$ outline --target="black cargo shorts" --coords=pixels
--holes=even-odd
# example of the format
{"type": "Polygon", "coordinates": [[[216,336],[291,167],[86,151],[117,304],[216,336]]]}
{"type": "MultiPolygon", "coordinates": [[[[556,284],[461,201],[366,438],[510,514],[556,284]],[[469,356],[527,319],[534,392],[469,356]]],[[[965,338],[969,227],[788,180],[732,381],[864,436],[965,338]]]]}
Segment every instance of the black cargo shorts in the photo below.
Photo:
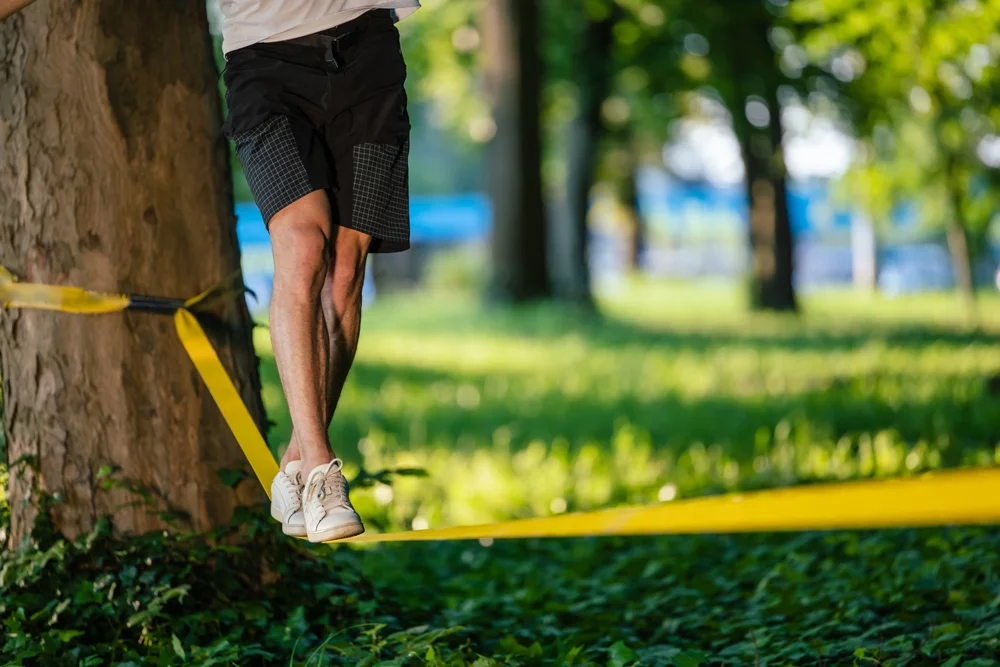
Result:
{"type": "Polygon", "coordinates": [[[325,190],[329,195],[334,224],[372,235],[371,252],[396,252],[409,248],[408,152],[410,127],[405,88],[406,68],[395,23],[389,10],[372,10],[345,24],[321,33],[281,42],[256,44],[229,52],[223,77],[229,114],[223,130],[236,146],[236,151],[266,225],[279,210],[315,190],[325,190]]]}

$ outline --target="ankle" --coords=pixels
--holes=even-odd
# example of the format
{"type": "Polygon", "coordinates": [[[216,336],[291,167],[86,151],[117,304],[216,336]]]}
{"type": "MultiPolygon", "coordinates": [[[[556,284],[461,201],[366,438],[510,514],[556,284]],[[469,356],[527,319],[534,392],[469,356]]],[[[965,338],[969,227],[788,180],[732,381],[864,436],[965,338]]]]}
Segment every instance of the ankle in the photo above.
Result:
{"type": "Polygon", "coordinates": [[[294,462],[301,461],[301,457],[296,454],[291,456],[287,454],[281,459],[279,466],[281,471],[286,471],[288,465],[294,462]]]}
{"type": "Polygon", "coordinates": [[[327,452],[323,454],[307,457],[303,455],[302,462],[302,469],[303,480],[307,479],[310,473],[316,468],[328,464],[335,459],[331,452],[327,452]]]}

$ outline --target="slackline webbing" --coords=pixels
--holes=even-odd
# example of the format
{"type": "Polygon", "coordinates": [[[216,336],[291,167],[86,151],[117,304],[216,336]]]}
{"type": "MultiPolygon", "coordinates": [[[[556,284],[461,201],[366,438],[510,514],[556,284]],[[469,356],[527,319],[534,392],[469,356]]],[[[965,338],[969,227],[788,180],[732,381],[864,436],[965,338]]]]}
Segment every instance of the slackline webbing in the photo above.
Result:
{"type": "MultiPolygon", "coordinates": [[[[1000,467],[931,472],[900,478],[806,485],[776,490],[733,494],[633,507],[626,507],[480,525],[378,534],[369,533],[343,541],[358,543],[449,540],[761,532],[990,524],[1000,523],[1000,467]]],[[[4,308],[33,308],[85,314],[103,314],[131,310],[173,314],[177,335],[228,424],[266,494],[279,467],[192,309],[238,295],[243,289],[232,287],[232,278],[188,301],[119,294],[105,294],[72,287],[19,283],[0,266],[0,305],[4,308]]]]}

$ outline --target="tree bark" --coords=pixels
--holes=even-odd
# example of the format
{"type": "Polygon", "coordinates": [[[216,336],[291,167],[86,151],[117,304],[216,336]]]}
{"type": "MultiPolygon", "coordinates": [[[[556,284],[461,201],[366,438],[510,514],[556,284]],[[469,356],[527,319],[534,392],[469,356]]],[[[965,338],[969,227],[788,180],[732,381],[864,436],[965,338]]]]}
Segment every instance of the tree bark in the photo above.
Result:
{"type": "MultiPolygon", "coordinates": [[[[220,133],[220,103],[204,0],[47,0],[0,24],[0,213],[0,263],[24,280],[180,298],[192,296],[240,268],[226,144],[220,133]]],[[[163,511],[182,517],[180,526],[201,530],[227,521],[235,506],[262,498],[256,482],[229,489],[218,480],[217,470],[246,467],[240,449],[176,338],[171,318],[145,314],[86,316],[28,310],[0,312],[0,356],[8,462],[32,461],[11,469],[8,492],[12,514],[11,539],[16,546],[29,533],[38,512],[38,492],[62,498],[51,510],[54,526],[70,538],[90,529],[101,515],[111,515],[118,530],[135,533],[165,527],[163,511]],[[103,466],[119,469],[120,484],[103,491],[98,476],[103,466]],[[152,501],[140,504],[128,485],[148,490],[152,501]]],[[[259,426],[265,424],[250,319],[242,298],[218,312],[227,325],[212,340],[259,426]]]]}
{"type": "Polygon", "coordinates": [[[779,311],[796,311],[797,305],[794,284],[794,245],[788,212],[787,177],[783,154],[783,130],[777,89],[780,76],[776,71],[773,52],[768,41],[769,20],[762,3],[759,8],[755,5],[751,24],[744,28],[747,33],[734,44],[733,59],[735,98],[729,101],[746,169],[746,184],[749,202],[749,237],[751,260],[750,285],[750,304],[753,309],[779,311]],[[761,97],[769,108],[768,126],[761,128],[753,126],[746,117],[745,105],[750,96],[755,94],[761,97]]]}
{"type": "Polygon", "coordinates": [[[538,9],[534,0],[489,0],[483,3],[482,20],[484,55],[483,67],[497,130],[490,148],[489,167],[489,188],[493,209],[492,268],[490,296],[498,301],[519,302],[550,297],[552,293],[547,260],[546,223],[542,192],[540,106],[541,84],[541,61],[538,49],[539,27],[538,9]]]}
{"type": "Polygon", "coordinates": [[[617,10],[611,10],[605,18],[598,20],[588,20],[578,59],[580,68],[577,76],[579,112],[569,127],[567,189],[568,214],[563,220],[570,226],[568,233],[562,234],[566,241],[554,254],[560,258],[557,274],[557,295],[560,299],[589,308],[594,307],[590,282],[588,213],[592,189],[596,179],[599,143],[604,130],[601,116],[603,103],[610,91],[612,74],[611,51],[613,40],[613,29],[617,10]]]}

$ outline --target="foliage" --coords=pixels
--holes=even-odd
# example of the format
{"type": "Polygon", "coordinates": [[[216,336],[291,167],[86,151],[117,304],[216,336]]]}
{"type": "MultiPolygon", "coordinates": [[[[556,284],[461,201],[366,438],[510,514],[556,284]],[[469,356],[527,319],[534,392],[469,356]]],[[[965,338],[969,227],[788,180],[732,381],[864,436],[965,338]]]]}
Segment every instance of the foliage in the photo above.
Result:
{"type": "Polygon", "coordinates": [[[721,537],[661,538],[394,546],[371,551],[302,546],[276,532],[265,517],[243,516],[240,542],[154,535],[114,539],[104,525],[74,543],[56,539],[0,556],[0,606],[4,627],[0,656],[10,665],[233,665],[678,665],[940,665],[956,659],[967,665],[993,665],[1000,633],[1000,614],[995,605],[1000,579],[1000,532],[982,529],[721,537]]]}
{"type": "MultiPolygon", "coordinates": [[[[1000,531],[995,528],[392,545],[374,548],[314,547],[281,536],[262,510],[239,516],[234,527],[203,536],[114,537],[105,524],[73,543],[39,530],[28,549],[0,555],[0,652],[4,664],[577,665],[995,665],[1000,635],[1000,531]]],[[[606,320],[586,320],[557,309],[487,310],[455,294],[383,297],[365,314],[365,337],[332,435],[339,451],[360,471],[425,467],[429,477],[366,474],[355,495],[373,527],[406,528],[418,515],[432,525],[561,511],[631,500],[652,501],[666,488],[681,496],[826,478],[896,474],[943,465],[994,462],[997,450],[1000,309],[993,296],[980,332],[955,327],[958,306],[942,295],[878,302],[837,294],[807,298],[804,319],[742,315],[732,293],[719,289],[638,285],[605,304],[606,320]]],[[[265,355],[266,394],[280,444],[288,428],[271,364],[265,355]]]]}
{"type": "Polygon", "coordinates": [[[204,536],[173,536],[158,533],[124,539],[113,537],[106,522],[75,542],[37,533],[29,548],[0,556],[0,616],[5,627],[1,649],[6,664],[82,665],[177,664],[184,662],[201,665],[266,664],[295,658],[320,660],[324,650],[345,660],[342,664],[358,664],[378,643],[390,643],[403,653],[429,640],[419,632],[389,640],[394,623],[390,605],[377,604],[373,587],[357,568],[357,556],[345,551],[332,568],[327,551],[314,552],[276,533],[261,514],[244,514],[233,524],[239,527],[204,536]],[[332,628],[343,629],[352,640],[347,651],[341,649],[332,628]]]}
{"type": "Polygon", "coordinates": [[[800,0],[791,4],[790,13],[802,27],[802,46],[793,45],[829,73],[827,81],[834,81],[843,93],[838,100],[864,141],[859,179],[867,196],[862,200],[880,219],[886,216],[892,200],[902,196],[920,196],[939,212],[938,225],[950,218],[967,228],[976,253],[981,251],[996,208],[997,165],[982,161],[984,142],[994,139],[1000,127],[1000,97],[998,93],[1000,53],[1000,1],[949,2],[896,0],[874,3],[851,0],[800,0]]]}
{"type": "Polygon", "coordinates": [[[415,100],[433,104],[434,119],[444,126],[458,130],[455,139],[477,137],[481,140],[489,138],[483,127],[489,116],[488,103],[480,90],[477,63],[481,47],[481,35],[476,25],[478,5],[474,0],[430,0],[400,27],[408,69],[413,83],[409,87],[415,100]]]}

